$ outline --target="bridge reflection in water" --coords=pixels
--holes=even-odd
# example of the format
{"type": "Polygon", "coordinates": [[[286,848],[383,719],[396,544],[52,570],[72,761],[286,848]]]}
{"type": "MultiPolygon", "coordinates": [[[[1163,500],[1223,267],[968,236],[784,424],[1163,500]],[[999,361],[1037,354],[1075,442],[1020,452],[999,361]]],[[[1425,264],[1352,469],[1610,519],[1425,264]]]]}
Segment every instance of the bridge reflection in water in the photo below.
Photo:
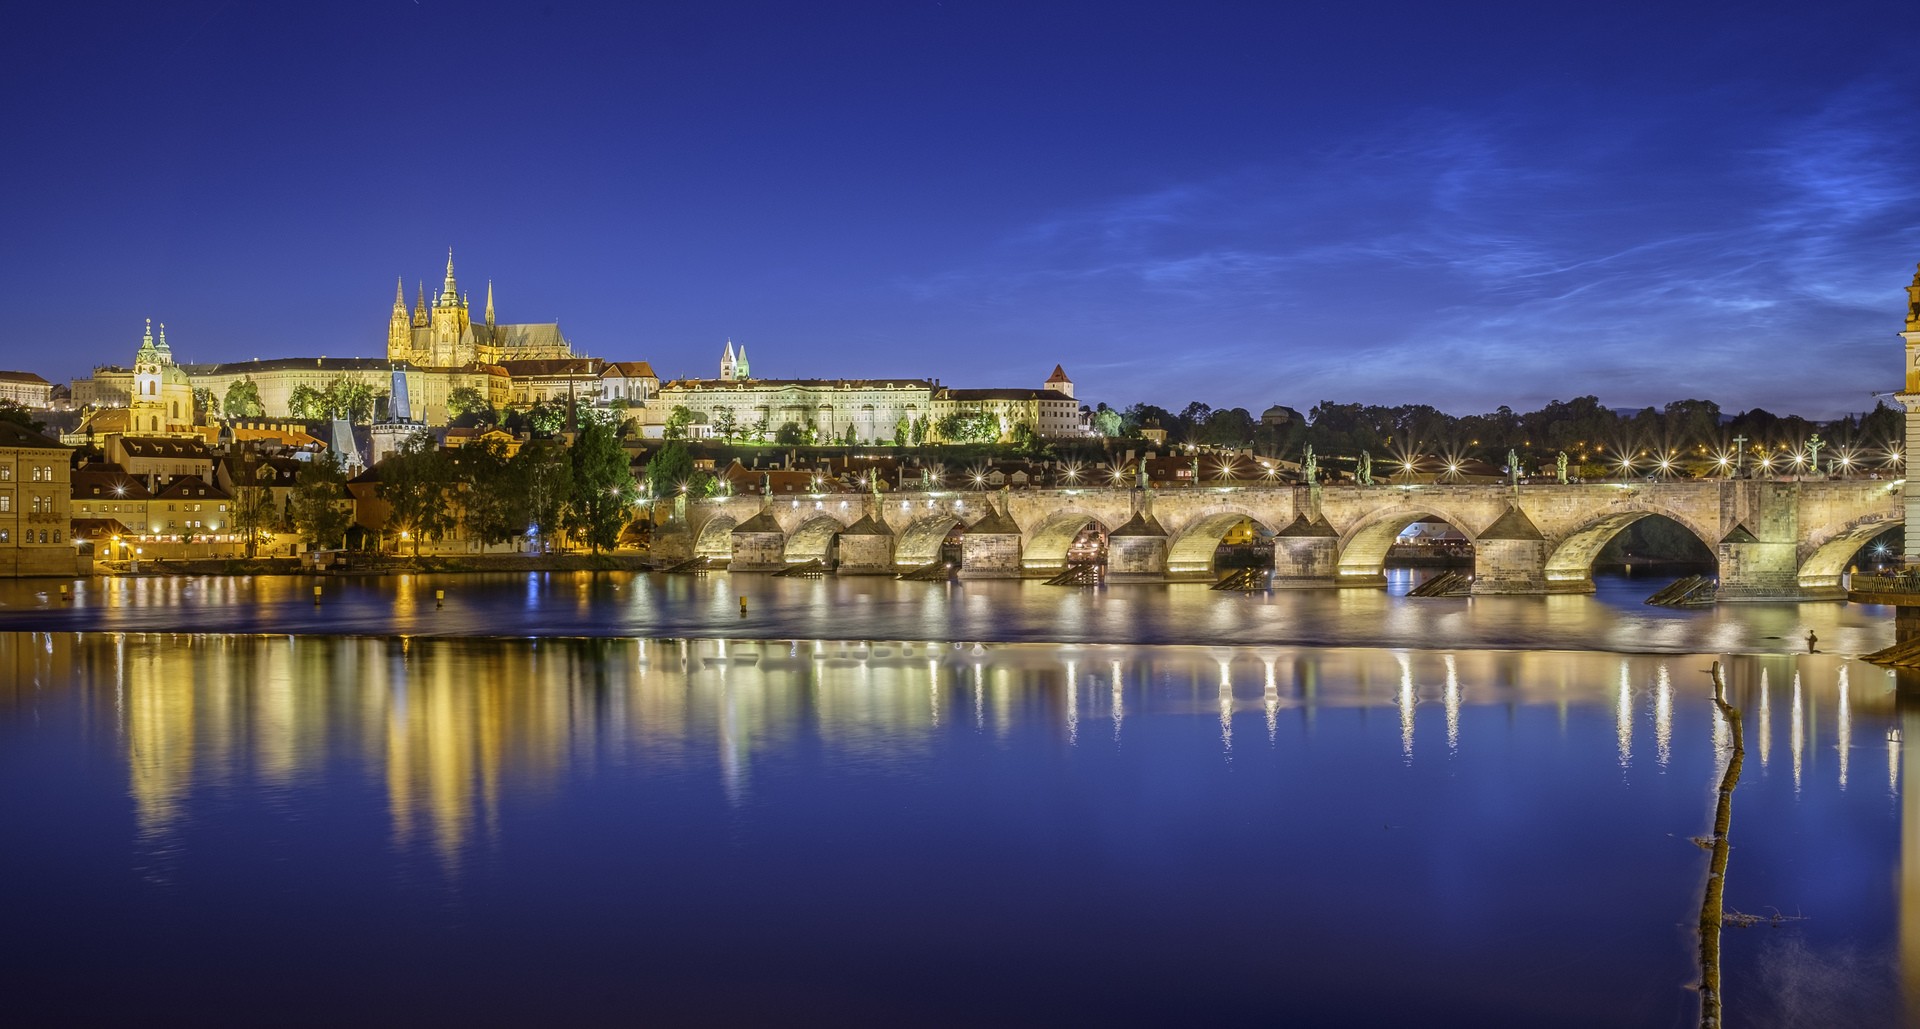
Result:
{"type": "MultiPolygon", "coordinates": [[[[287,796],[339,776],[380,783],[391,845],[398,854],[424,848],[450,882],[517,830],[514,799],[548,806],[620,768],[656,780],[707,779],[718,801],[737,809],[755,805],[756,778],[780,775],[797,753],[819,752],[827,766],[924,776],[957,734],[995,739],[1000,748],[1132,753],[1175,747],[1192,759],[1241,763],[1250,747],[1299,757],[1315,790],[1370,769],[1446,767],[1445,779],[1525,774],[1527,764],[1578,765],[1581,777],[1673,791],[1705,819],[1707,774],[1725,738],[1707,705],[1706,658],[1504,651],[1420,651],[687,640],[457,640],[56,633],[0,635],[0,727],[37,721],[48,708],[68,709],[85,734],[117,740],[138,841],[158,881],[196,860],[185,828],[240,793],[287,796]]],[[[1887,896],[1870,851],[1848,854],[1853,876],[1826,894],[1897,903],[1899,963],[1908,998],[1920,994],[1920,800],[1902,787],[1920,747],[1920,710],[1898,701],[1887,673],[1846,659],[1815,655],[1728,659],[1729,699],[1745,714],[1749,768],[1735,811],[1729,903],[1792,903],[1799,895],[1743,893],[1742,875],[1773,882],[1782,871],[1757,841],[1804,831],[1781,821],[1798,809],[1764,801],[1771,792],[1819,806],[1851,791],[1899,797],[1898,895],[1887,896]]],[[[1481,832],[1579,832],[1578,799],[1533,797],[1526,812],[1485,813],[1481,832]],[[1511,818],[1556,820],[1531,827],[1505,825],[1511,818]]],[[[1671,824],[1667,833],[1697,832],[1698,824],[1671,824]]],[[[1448,817],[1476,818],[1469,804],[1448,817]]]]}

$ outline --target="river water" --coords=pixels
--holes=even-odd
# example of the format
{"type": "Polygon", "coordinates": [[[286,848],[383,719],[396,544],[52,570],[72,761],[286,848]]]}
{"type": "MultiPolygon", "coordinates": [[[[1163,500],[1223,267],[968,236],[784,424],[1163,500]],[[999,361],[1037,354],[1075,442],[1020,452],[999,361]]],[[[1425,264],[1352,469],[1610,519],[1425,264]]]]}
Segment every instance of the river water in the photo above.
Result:
{"type": "Polygon", "coordinates": [[[1191,586],[1067,590],[1029,584],[557,575],[327,580],[316,611],[309,580],[138,579],[87,584],[66,599],[38,584],[0,587],[0,912],[0,972],[10,1011],[36,1022],[620,1024],[989,1024],[1694,1025],[1699,1016],[1696,925],[1716,786],[1732,734],[1710,701],[1709,663],[1721,660],[1746,741],[1725,893],[1729,909],[1794,919],[1725,931],[1723,969],[1729,1025],[1901,1025],[1920,990],[1920,841],[1920,799],[1906,800],[1920,720],[1887,673],[1855,658],[1891,640],[1888,612],[1842,604],[1748,605],[1672,613],[1639,606],[1660,581],[1605,579],[1599,596],[1421,601],[1383,592],[1226,595],[1191,586]]]}

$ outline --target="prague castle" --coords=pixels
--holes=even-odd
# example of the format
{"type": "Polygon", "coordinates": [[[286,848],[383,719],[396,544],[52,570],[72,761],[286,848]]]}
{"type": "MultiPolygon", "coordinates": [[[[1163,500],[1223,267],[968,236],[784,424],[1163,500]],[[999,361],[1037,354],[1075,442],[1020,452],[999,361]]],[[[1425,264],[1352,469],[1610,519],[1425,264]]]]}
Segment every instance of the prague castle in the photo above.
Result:
{"type": "Polygon", "coordinates": [[[405,306],[403,280],[397,282],[388,335],[388,359],[420,367],[447,368],[478,364],[497,365],[507,361],[568,359],[574,356],[557,323],[497,324],[491,281],[488,286],[482,323],[472,322],[467,296],[457,289],[452,253],[450,249],[442,289],[429,308],[422,283],[411,315],[405,306]]]}

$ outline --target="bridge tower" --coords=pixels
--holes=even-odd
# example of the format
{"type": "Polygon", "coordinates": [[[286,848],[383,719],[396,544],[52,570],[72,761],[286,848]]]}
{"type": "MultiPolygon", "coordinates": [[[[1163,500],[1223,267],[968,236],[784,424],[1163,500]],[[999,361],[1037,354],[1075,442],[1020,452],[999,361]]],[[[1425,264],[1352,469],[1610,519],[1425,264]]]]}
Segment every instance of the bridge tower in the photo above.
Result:
{"type": "MultiPolygon", "coordinates": [[[[1907,465],[1903,490],[1905,525],[1920,526],[1920,483],[1916,483],[1911,465],[1920,442],[1920,395],[1920,268],[1913,281],[1907,288],[1909,304],[1902,336],[1904,340],[1905,374],[1904,388],[1896,397],[1906,410],[1904,454],[1907,465]]],[[[1905,536],[1903,559],[1908,566],[1920,564],[1920,531],[1908,531],[1905,536]]]]}

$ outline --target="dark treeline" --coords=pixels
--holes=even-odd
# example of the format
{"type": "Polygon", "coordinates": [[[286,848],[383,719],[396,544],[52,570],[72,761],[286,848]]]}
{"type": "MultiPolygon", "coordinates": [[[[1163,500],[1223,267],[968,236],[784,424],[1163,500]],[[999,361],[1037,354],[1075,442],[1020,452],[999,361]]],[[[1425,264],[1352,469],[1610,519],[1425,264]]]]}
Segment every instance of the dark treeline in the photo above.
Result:
{"type": "Polygon", "coordinates": [[[1568,453],[1570,465],[1586,474],[1600,474],[1629,454],[1642,463],[1667,458],[1690,465],[1709,463],[1733,452],[1737,440],[1750,461],[1764,453],[1798,453],[1816,433],[1825,446],[1821,463],[1844,456],[1875,468],[1897,452],[1905,420],[1901,411],[1879,402],[1871,412],[1821,422],[1754,408],[1727,418],[1715,402],[1691,399],[1630,411],[1606,408],[1594,395],[1552,402],[1537,411],[1517,412],[1504,406],[1491,413],[1455,416],[1423,404],[1390,406],[1320,402],[1302,418],[1289,409],[1276,409],[1266,421],[1241,408],[1215,409],[1195,401],[1177,413],[1142,403],[1121,411],[1096,411],[1095,428],[1113,427],[1123,437],[1156,427],[1166,430],[1170,444],[1252,449],[1263,456],[1298,459],[1310,443],[1318,454],[1356,456],[1365,451],[1379,458],[1441,455],[1504,464],[1509,451],[1517,452],[1528,468],[1552,464],[1560,452],[1568,453]]]}

